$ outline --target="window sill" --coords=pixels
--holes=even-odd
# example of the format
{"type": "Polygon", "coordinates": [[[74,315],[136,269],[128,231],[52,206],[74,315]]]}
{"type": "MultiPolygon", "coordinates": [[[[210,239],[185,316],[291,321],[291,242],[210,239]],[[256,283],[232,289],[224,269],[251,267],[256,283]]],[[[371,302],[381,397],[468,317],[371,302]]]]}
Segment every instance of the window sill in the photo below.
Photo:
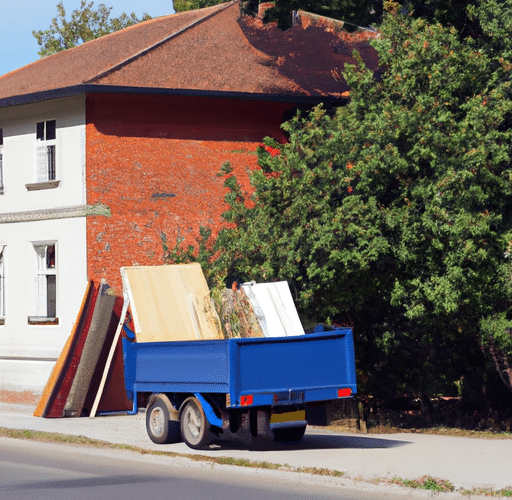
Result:
{"type": "Polygon", "coordinates": [[[59,323],[59,319],[55,317],[28,317],[28,324],[31,325],[58,325],[59,323]]]}
{"type": "Polygon", "coordinates": [[[27,184],[25,185],[27,190],[30,191],[42,190],[49,189],[54,189],[58,187],[61,181],[55,180],[52,181],[40,182],[27,184]]]}

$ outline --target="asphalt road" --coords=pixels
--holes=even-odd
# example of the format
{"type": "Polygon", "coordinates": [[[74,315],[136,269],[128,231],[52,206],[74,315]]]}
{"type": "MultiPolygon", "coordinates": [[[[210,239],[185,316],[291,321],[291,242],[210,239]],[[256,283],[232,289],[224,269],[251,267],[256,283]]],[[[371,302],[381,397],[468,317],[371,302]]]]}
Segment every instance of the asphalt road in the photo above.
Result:
{"type": "Polygon", "coordinates": [[[232,467],[228,470],[215,470],[193,462],[186,467],[166,458],[116,450],[103,450],[0,438],[0,499],[5,500],[69,500],[109,499],[138,500],[142,498],[172,498],[176,500],[311,500],[381,500],[390,496],[349,489],[345,487],[298,482],[289,474],[242,474],[239,468],[232,467]]]}
{"type": "MultiPolygon", "coordinates": [[[[243,443],[231,442],[221,443],[207,451],[195,452],[182,443],[163,445],[153,444],[146,435],[144,413],[133,416],[126,415],[91,418],[43,419],[32,416],[33,408],[27,406],[0,404],[0,427],[37,430],[83,436],[115,443],[138,446],[150,450],[169,451],[181,454],[198,454],[216,457],[220,456],[283,464],[298,468],[305,467],[325,468],[344,472],[344,476],[338,481],[345,486],[373,487],[373,481],[398,477],[405,479],[417,479],[426,475],[450,481],[456,488],[482,488],[498,490],[512,487],[512,439],[492,440],[405,433],[395,434],[369,435],[333,433],[321,428],[309,429],[301,443],[289,446],[274,444],[258,449],[248,449],[243,443]]],[[[379,491],[386,486],[380,480],[379,491]]],[[[297,476],[308,476],[304,474],[291,473],[297,476]]],[[[318,481],[318,477],[310,479],[318,481]]]]}

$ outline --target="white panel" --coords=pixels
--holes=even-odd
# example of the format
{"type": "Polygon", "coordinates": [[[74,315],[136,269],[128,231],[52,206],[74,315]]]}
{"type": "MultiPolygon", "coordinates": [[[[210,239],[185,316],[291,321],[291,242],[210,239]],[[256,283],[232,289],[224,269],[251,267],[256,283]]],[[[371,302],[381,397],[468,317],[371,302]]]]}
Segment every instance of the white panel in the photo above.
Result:
{"type": "Polygon", "coordinates": [[[287,282],[283,281],[274,283],[260,283],[258,284],[246,283],[241,287],[248,297],[259,321],[265,337],[277,337],[301,335],[305,333],[301,323],[287,282]]]}

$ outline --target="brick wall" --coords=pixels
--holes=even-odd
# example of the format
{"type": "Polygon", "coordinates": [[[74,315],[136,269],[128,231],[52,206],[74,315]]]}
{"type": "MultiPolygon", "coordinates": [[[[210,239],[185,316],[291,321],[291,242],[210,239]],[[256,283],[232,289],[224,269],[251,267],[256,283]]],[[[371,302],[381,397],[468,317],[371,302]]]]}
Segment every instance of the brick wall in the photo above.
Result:
{"type": "Polygon", "coordinates": [[[134,265],[158,265],[163,263],[162,231],[166,232],[170,245],[174,244],[178,231],[187,243],[194,243],[201,225],[210,226],[218,230],[221,224],[221,214],[225,209],[223,179],[216,176],[224,162],[229,161],[239,179],[249,189],[246,170],[257,166],[256,148],[263,137],[272,136],[279,140],[284,140],[280,126],[284,112],[292,107],[288,104],[201,97],[95,94],[87,96],[87,204],[100,202],[110,206],[112,217],[88,217],[87,222],[88,271],[89,279],[97,280],[104,278],[120,293],[122,289],[119,272],[119,267],[134,265]]]}

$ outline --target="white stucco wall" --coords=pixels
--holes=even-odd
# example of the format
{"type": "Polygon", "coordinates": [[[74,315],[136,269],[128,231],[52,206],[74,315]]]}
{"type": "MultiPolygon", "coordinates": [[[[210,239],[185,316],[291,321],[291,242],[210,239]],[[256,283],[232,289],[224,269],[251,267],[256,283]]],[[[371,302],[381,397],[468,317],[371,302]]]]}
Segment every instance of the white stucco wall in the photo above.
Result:
{"type": "MultiPolygon", "coordinates": [[[[0,327],[0,390],[7,390],[41,392],[72,328],[85,291],[87,280],[86,253],[86,217],[76,217],[0,224],[0,245],[4,245],[5,301],[5,322],[0,327]],[[29,324],[28,317],[35,315],[36,301],[36,286],[35,277],[37,262],[34,247],[35,242],[56,242],[57,310],[58,325],[45,325],[29,324]]],[[[84,180],[85,162],[85,101],[83,96],[29,105],[0,109],[0,127],[3,131],[3,177],[4,193],[0,195],[0,215],[41,210],[49,210],[84,205],[86,201],[84,180]],[[36,122],[56,119],[56,155],[57,159],[56,180],[60,181],[57,188],[28,191],[26,184],[35,183],[36,153],[36,122]]]]}

